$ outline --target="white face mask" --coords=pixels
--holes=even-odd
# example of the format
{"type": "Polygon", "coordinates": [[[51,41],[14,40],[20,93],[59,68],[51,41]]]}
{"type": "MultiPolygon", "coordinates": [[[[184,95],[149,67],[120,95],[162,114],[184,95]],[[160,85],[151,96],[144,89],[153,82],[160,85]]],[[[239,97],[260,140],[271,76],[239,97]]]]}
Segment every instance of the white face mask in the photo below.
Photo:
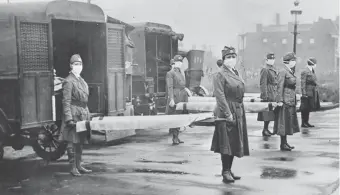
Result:
{"type": "Polygon", "coordinates": [[[76,76],[80,76],[81,72],[82,72],[83,66],[81,65],[73,65],[72,67],[72,71],[76,76]]]}
{"type": "Polygon", "coordinates": [[[267,64],[270,65],[274,65],[275,61],[274,59],[267,59],[267,64]]]}
{"type": "Polygon", "coordinates": [[[228,67],[233,68],[236,66],[236,58],[227,58],[225,59],[223,64],[228,67]]]}
{"type": "Polygon", "coordinates": [[[290,67],[288,68],[292,68],[295,67],[296,63],[296,61],[290,61],[288,65],[290,67]]]}
{"type": "Polygon", "coordinates": [[[181,68],[182,64],[182,62],[178,62],[180,61],[174,63],[176,64],[172,65],[174,66],[172,67],[181,68]]]}
{"type": "Polygon", "coordinates": [[[315,69],[317,65],[315,64],[311,67],[314,69],[315,69]]]}

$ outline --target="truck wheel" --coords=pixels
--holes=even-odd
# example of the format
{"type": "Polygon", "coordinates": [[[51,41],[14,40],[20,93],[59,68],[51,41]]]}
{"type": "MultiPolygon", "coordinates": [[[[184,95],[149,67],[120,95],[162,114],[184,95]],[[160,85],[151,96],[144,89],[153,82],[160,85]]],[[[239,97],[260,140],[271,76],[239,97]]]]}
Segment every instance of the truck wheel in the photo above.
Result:
{"type": "Polygon", "coordinates": [[[41,130],[34,141],[32,145],[33,150],[35,151],[37,155],[45,160],[50,161],[55,161],[62,157],[64,154],[66,150],[67,145],[63,142],[60,142],[58,139],[60,133],[60,129],[55,125],[50,125],[52,126],[46,126],[45,129],[41,130]]]}

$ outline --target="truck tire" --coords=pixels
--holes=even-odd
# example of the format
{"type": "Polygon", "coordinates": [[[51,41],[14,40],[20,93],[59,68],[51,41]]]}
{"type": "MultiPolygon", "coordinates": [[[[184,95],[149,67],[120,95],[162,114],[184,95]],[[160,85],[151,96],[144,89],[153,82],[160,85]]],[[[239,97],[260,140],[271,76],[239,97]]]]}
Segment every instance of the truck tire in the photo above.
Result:
{"type": "Polygon", "coordinates": [[[58,137],[60,132],[59,128],[52,128],[53,125],[49,127],[45,127],[45,129],[40,131],[35,140],[33,141],[32,146],[33,149],[38,156],[47,161],[55,161],[62,157],[65,153],[67,147],[66,143],[58,141],[58,137]]]}

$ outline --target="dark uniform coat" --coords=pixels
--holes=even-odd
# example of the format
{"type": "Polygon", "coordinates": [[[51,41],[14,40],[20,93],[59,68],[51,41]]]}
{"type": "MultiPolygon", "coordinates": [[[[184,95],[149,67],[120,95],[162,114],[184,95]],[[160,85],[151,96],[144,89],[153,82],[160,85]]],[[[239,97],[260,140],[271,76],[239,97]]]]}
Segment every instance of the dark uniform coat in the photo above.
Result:
{"type": "Polygon", "coordinates": [[[75,122],[79,121],[90,120],[90,114],[89,110],[87,106],[89,91],[87,83],[81,77],[77,78],[73,73],[70,73],[68,77],[64,80],[63,87],[63,94],[62,103],[63,111],[60,140],[61,140],[73,143],[88,143],[87,136],[87,132],[76,133],[76,129],[66,126],[66,123],[71,120],[75,122]]]}
{"type": "Polygon", "coordinates": [[[306,101],[306,102],[301,101],[301,104],[307,103],[308,104],[304,106],[304,109],[311,110],[316,110],[320,108],[320,103],[318,90],[317,85],[317,78],[315,73],[307,67],[301,72],[301,88],[302,96],[307,96],[308,98],[306,101]]]}
{"type": "MultiPolygon", "coordinates": [[[[261,71],[260,76],[260,85],[261,93],[260,98],[265,101],[268,102],[274,102],[276,101],[277,91],[278,75],[278,71],[275,67],[270,65],[266,65],[261,71]]],[[[258,113],[258,121],[273,121],[274,119],[274,112],[272,111],[264,111],[266,112],[262,112],[258,113]]]]}
{"type": "Polygon", "coordinates": [[[172,114],[176,114],[176,112],[175,107],[170,107],[169,104],[171,99],[173,99],[175,103],[176,104],[180,102],[188,102],[188,95],[186,91],[185,90],[186,85],[184,76],[179,68],[173,68],[173,69],[168,72],[167,71],[166,77],[167,93],[167,97],[166,114],[170,115],[172,114]]]}
{"type": "Polygon", "coordinates": [[[286,66],[280,71],[279,70],[278,84],[276,102],[283,102],[283,107],[277,107],[275,111],[276,112],[274,126],[274,133],[282,136],[287,135],[291,135],[300,131],[297,117],[296,106],[296,85],[297,79],[293,72],[286,66]]]}
{"type": "Polygon", "coordinates": [[[215,130],[212,141],[211,150],[217,153],[226,154],[241,157],[249,155],[249,150],[246,120],[245,112],[243,103],[243,99],[245,91],[245,85],[243,79],[227,68],[223,67],[216,75],[214,79],[214,95],[215,95],[217,104],[214,112],[215,116],[215,130]],[[232,114],[236,124],[236,125],[227,124],[225,119],[232,114]]]}
{"type": "Polygon", "coordinates": [[[278,77],[278,73],[277,69],[273,66],[269,65],[267,65],[261,70],[260,77],[260,85],[261,93],[260,98],[267,101],[272,102],[276,100],[277,90],[278,77]]]}

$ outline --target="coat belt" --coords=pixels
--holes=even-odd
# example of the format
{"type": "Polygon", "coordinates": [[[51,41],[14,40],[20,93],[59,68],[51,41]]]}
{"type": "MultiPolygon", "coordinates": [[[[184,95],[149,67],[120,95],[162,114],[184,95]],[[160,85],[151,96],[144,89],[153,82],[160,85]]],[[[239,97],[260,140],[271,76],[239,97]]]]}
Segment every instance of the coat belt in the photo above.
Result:
{"type": "Polygon", "coordinates": [[[85,108],[87,107],[87,103],[79,101],[76,101],[72,100],[71,103],[71,105],[80,107],[85,108]]]}

